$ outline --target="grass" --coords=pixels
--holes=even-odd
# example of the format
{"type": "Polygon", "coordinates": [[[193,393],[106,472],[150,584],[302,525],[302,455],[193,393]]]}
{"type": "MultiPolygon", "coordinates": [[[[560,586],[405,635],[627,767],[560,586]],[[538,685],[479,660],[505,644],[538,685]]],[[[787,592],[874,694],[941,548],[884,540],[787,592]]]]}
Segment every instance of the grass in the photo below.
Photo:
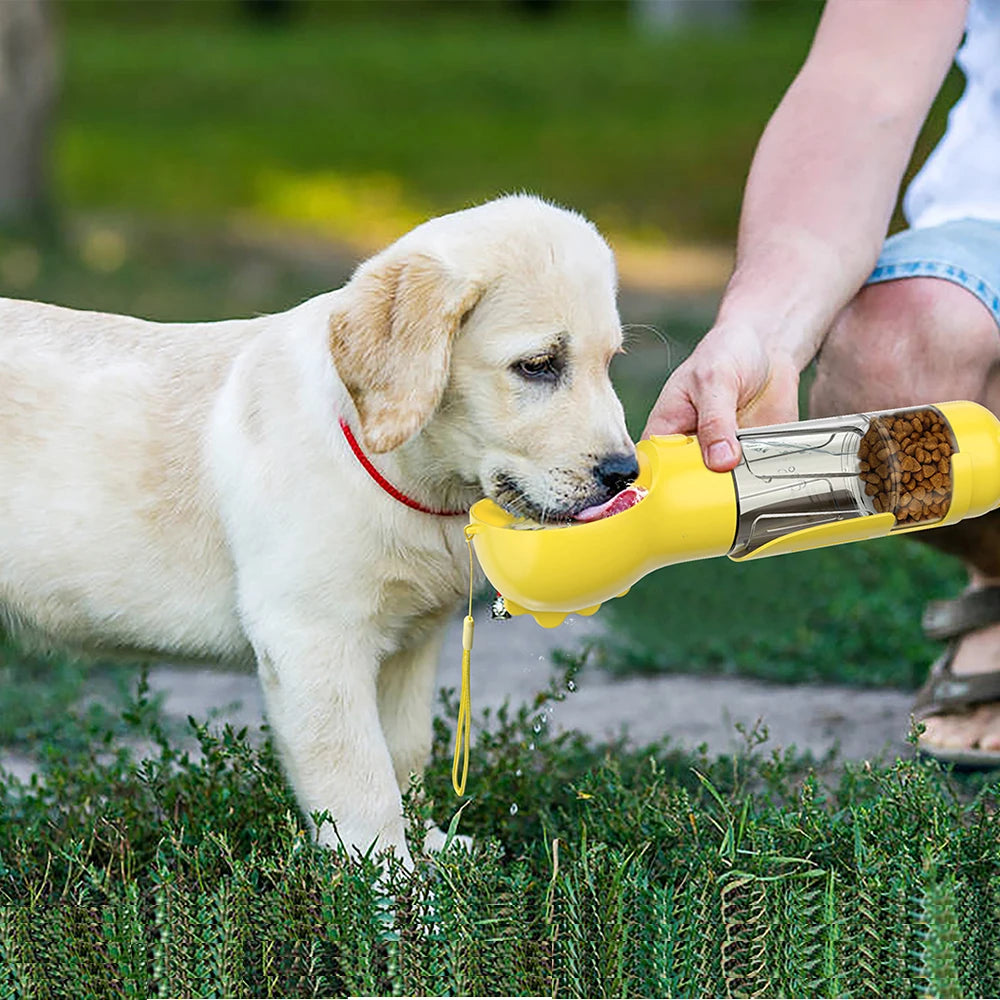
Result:
{"type": "Polygon", "coordinates": [[[626,228],[719,239],[731,235],[738,206],[739,182],[760,129],[801,55],[809,26],[800,18],[752,28],[749,35],[675,39],[644,38],[618,21],[527,23],[512,18],[428,18],[417,26],[405,19],[336,19],[269,32],[226,24],[70,22],[66,34],[66,78],[56,152],[58,188],[65,203],[194,217],[240,212],[320,227],[324,232],[370,241],[421,216],[515,189],[536,190],[626,228]]]}
{"type": "Polygon", "coordinates": [[[741,565],[718,560],[676,566],[641,580],[624,600],[614,602],[606,608],[613,631],[603,661],[615,671],[733,674],[784,683],[826,682],[862,686],[917,687],[941,646],[924,638],[920,628],[921,611],[927,600],[955,595],[963,585],[963,574],[957,563],[906,540],[888,539],[831,550],[821,550],[741,565]]]}
{"type": "Polygon", "coordinates": [[[125,313],[162,321],[201,321],[282,311],[311,296],[343,284],[360,258],[341,247],[315,246],[300,241],[252,242],[205,227],[114,214],[76,217],[43,240],[26,234],[0,233],[0,295],[43,300],[76,308],[125,313]]]}

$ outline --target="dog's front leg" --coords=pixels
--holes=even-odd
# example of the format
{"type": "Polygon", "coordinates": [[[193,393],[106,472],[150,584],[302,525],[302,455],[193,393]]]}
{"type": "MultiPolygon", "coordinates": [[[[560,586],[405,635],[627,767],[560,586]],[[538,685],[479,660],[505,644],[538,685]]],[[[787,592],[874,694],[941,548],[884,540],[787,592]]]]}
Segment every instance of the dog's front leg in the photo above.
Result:
{"type": "Polygon", "coordinates": [[[281,757],[301,809],[307,814],[327,810],[335,821],[336,833],[325,824],[319,832],[319,841],[333,847],[339,838],[350,850],[364,853],[374,844],[376,852],[391,847],[409,868],[412,863],[405,842],[400,794],[389,749],[380,723],[377,695],[378,656],[359,642],[330,639],[329,633],[287,628],[279,645],[255,642],[268,719],[281,757]]]}
{"type": "Polygon", "coordinates": [[[380,666],[377,686],[378,710],[400,791],[405,793],[414,774],[421,775],[430,753],[432,736],[432,707],[434,684],[447,619],[443,620],[410,646],[386,658],[380,666]]]}
{"type": "MultiPolygon", "coordinates": [[[[389,657],[382,664],[378,679],[378,708],[400,791],[404,794],[411,784],[411,775],[421,775],[431,750],[434,683],[448,617],[444,617],[425,638],[412,646],[389,657]]],[[[424,837],[424,849],[433,852],[440,850],[446,842],[446,834],[434,824],[428,824],[424,837]]],[[[471,839],[460,836],[461,843],[471,847],[471,839]]]]}

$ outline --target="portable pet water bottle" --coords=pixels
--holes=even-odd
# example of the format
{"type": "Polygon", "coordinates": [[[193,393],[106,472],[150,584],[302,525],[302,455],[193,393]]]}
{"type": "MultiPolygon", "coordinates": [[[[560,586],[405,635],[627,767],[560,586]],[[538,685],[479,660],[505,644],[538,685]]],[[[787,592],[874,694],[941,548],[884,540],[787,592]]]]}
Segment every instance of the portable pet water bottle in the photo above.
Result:
{"type": "Polygon", "coordinates": [[[474,504],[466,531],[485,574],[501,595],[510,615],[529,613],[545,628],[560,624],[567,613],[593,614],[604,601],[622,594],[650,571],[676,563],[723,555],[742,561],[935,527],[980,515],[1000,505],[1000,420],[976,403],[961,401],[749,429],[739,432],[743,458],[733,472],[719,473],[706,469],[696,438],[683,435],[654,437],[637,444],[640,472],[635,484],[642,499],[627,509],[600,520],[526,530],[527,525],[487,499],[474,504]]]}

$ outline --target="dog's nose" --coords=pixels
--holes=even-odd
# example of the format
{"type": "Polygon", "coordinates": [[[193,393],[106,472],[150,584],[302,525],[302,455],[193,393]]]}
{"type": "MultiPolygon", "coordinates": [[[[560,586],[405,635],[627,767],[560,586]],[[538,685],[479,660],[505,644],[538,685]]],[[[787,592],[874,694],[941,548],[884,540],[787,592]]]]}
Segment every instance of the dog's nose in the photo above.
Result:
{"type": "Polygon", "coordinates": [[[635,454],[621,453],[606,456],[595,466],[594,473],[596,479],[606,490],[609,497],[615,495],[629,485],[637,478],[639,471],[637,460],[635,454]]]}

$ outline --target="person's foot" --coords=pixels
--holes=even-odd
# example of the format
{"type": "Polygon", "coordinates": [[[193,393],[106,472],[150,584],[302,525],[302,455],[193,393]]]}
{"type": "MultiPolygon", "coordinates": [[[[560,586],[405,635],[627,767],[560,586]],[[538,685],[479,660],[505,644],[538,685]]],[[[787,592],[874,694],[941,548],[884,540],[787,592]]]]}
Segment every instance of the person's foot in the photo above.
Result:
{"type": "Polygon", "coordinates": [[[951,644],[943,658],[936,663],[927,687],[931,689],[929,700],[934,703],[919,714],[924,729],[919,742],[921,749],[930,755],[958,762],[977,763],[989,765],[991,755],[996,755],[995,765],[1000,767],[1000,670],[1000,579],[974,579],[968,591],[955,601],[938,603],[928,616],[931,624],[927,631],[936,637],[949,637],[951,644]],[[971,704],[960,704],[966,696],[971,704]]]}
{"type": "MultiPolygon", "coordinates": [[[[1000,703],[991,703],[974,707],[963,713],[931,715],[921,720],[926,728],[921,741],[930,746],[938,746],[951,749],[976,749],[1000,752],[1000,703]]],[[[1000,624],[995,624],[970,633],[956,640],[958,644],[952,663],[952,672],[957,677],[994,672],[1000,667],[1000,624]]]]}

